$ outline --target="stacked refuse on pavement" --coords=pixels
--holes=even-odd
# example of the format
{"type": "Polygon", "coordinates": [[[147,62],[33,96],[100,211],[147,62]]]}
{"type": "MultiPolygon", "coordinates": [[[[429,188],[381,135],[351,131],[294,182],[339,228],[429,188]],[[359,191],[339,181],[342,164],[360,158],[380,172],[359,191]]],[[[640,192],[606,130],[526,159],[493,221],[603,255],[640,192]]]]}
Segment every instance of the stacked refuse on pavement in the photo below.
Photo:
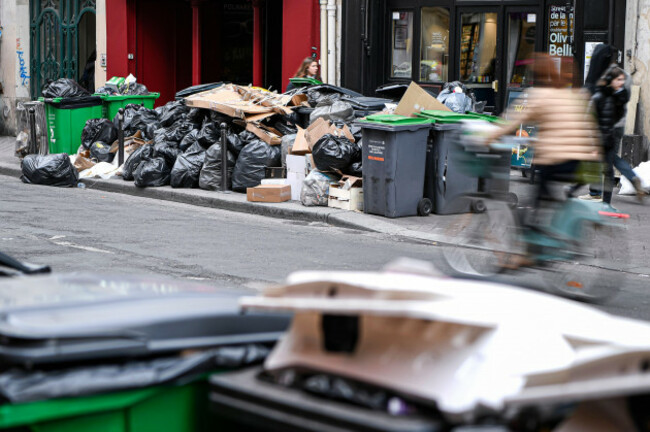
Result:
{"type": "MultiPolygon", "coordinates": [[[[119,167],[117,162],[119,117],[90,119],[85,123],[78,151],[66,162],[65,157],[52,155],[41,156],[29,155],[23,163],[23,180],[27,182],[74,186],[80,178],[97,176],[104,178],[119,176],[139,187],[170,186],[174,188],[199,188],[218,191],[222,190],[222,133],[227,147],[227,189],[248,194],[250,201],[277,202],[297,199],[305,205],[328,206],[330,184],[345,192],[352,188],[360,191],[362,171],[361,154],[361,128],[354,124],[357,119],[384,108],[389,99],[369,98],[346,89],[325,84],[298,88],[285,94],[273,93],[256,87],[225,84],[175,100],[153,110],[135,103],[124,106],[122,129],[124,136],[125,163],[119,167]]],[[[335,200],[333,206],[361,210],[363,200],[358,195],[352,204],[335,200]]],[[[100,93],[110,95],[122,90],[129,91],[122,85],[101,87],[100,93]]],[[[131,84],[134,95],[148,90],[140,84],[131,84]]]]}

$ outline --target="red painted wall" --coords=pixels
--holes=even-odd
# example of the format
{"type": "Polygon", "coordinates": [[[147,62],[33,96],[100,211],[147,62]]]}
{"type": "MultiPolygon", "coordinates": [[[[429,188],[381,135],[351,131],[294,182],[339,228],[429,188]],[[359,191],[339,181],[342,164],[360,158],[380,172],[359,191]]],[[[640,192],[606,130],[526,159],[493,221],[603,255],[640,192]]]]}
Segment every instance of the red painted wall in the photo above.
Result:
{"type": "MultiPolygon", "coordinates": [[[[107,80],[114,76],[127,76],[129,72],[127,55],[128,53],[128,33],[127,29],[128,15],[127,0],[108,0],[106,4],[107,44],[107,80]]],[[[98,87],[104,83],[97,83],[98,87]]]]}
{"type": "Polygon", "coordinates": [[[284,90],[289,82],[289,78],[294,76],[302,61],[306,57],[310,56],[312,52],[311,47],[314,46],[318,48],[317,54],[317,58],[320,59],[322,55],[320,51],[320,8],[318,0],[284,0],[283,9],[283,50],[282,73],[282,85],[284,90]]]}

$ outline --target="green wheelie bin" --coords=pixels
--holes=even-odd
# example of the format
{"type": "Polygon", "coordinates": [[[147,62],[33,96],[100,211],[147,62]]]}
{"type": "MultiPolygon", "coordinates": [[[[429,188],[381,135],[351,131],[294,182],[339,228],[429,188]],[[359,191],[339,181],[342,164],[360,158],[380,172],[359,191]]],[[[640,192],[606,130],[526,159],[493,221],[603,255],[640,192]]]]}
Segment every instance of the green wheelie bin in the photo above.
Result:
{"type": "Polygon", "coordinates": [[[95,96],[88,96],[76,98],[56,98],[48,99],[40,98],[39,100],[45,102],[45,110],[47,125],[47,131],[49,147],[49,153],[53,154],[58,153],[65,153],[72,154],[76,153],[81,143],[81,135],[86,123],[89,119],[99,118],[103,118],[102,107],[103,102],[101,97],[95,96]]]}

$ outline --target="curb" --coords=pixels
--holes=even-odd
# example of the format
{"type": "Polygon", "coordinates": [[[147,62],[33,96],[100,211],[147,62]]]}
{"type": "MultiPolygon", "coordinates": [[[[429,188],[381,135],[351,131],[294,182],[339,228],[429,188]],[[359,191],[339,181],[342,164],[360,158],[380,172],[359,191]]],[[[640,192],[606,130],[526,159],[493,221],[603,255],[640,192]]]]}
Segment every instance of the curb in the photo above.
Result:
{"type": "MultiPolygon", "coordinates": [[[[224,194],[220,192],[208,191],[197,189],[174,189],[168,186],[160,188],[138,188],[131,182],[126,182],[120,179],[113,179],[107,180],[92,178],[90,179],[79,179],[88,189],[175,202],[186,204],[270,217],[308,222],[319,222],[338,227],[371,232],[381,232],[368,226],[371,221],[366,219],[366,223],[356,223],[346,215],[347,211],[322,207],[304,207],[300,204],[290,203],[271,204],[246,202],[246,195],[235,193],[224,194]],[[231,195],[231,199],[226,198],[225,195],[231,195]]],[[[21,168],[9,164],[0,162],[0,174],[19,178],[22,174],[21,168]]],[[[355,214],[356,217],[367,216],[362,214],[355,214]]]]}

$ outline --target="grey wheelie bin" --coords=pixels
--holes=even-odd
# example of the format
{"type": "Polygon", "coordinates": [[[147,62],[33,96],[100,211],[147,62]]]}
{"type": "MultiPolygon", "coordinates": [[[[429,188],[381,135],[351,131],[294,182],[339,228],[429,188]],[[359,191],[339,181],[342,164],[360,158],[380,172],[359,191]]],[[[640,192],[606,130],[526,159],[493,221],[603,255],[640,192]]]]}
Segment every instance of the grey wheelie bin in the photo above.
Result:
{"type": "Polygon", "coordinates": [[[469,120],[474,118],[470,115],[456,114],[455,118],[433,124],[431,130],[427,144],[426,168],[424,188],[424,196],[433,201],[433,212],[437,214],[455,214],[473,211],[481,211],[483,202],[479,199],[475,200],[456,200],[460,196],[466,194],[474,194],[479,195],[484,193],[499,194],[506,194],[509,200],[516,204],[516,196],[509,193],[510,152],[493,152],[492,155],[500,159],[491,164],[491,171],[489,178],[480,178],[468,175],[467,171],[459,168],[459,159],[454,157],[454,151],[462,151],[458,148],[462,143],[462,119],[469,120]]]}
{"type": "Polygon", "coordinates": [[[358,124],[362,129],[363,138],[362,143],[364,212],[392,218],[417,215],[427,215],[431,210],[431,202],[423,197],[423,190],[427,142],[427,138],[431,125],[428,120],[386,115],[369,116],[367,121],[359,121],[358,124]]]}

